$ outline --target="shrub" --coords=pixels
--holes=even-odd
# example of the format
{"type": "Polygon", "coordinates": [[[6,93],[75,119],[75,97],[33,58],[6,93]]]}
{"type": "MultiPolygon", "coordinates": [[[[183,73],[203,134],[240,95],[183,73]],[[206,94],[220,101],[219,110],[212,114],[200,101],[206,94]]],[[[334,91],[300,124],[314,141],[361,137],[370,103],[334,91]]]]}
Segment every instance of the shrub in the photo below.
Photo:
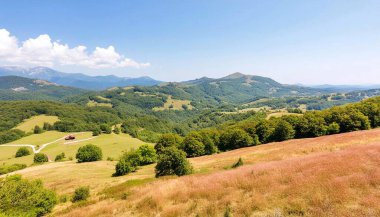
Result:
{"type": "Polygon", "coordinates": [[[24,179],[19,175],[13,175],[0,180],[0,196],[1,200],[0,207],[0,213],[6,216],[41,216],[46,214],[50,212],[57,203],[57,197],[54,191],[48,190],[44,188],[42,182],[39,180],[27,181],[29,180],[24,179]]]}
{"type": "Polygon", "coordinates": [[[242,159],[243,158],[239,158],[237,162],[235,162],[232,166],[232,168],[236,168],[242,166],[244,163],[242,159]]]}
{"type": "Polygon", "coordinates": [[[220,140],[219,149],[224,150],[230,150],[249,146],[254,145],[254,140],[250,137],[248,133],[241,129],[231,129],[233,130],[228,130],[223,133],[220,137],[220,140]]]}
{"type": "MultiPolygon", "coordinates": [[[[199,140],[202,138],[197,138],[199,137],[195,136],[195,133],[192,133],[185,137],[185,138],[182,144],[182,148],[186,153],[187,157],[195,157],[200,156],[205,154],[205,148],[204,144],[199,140]]],[[[197,135],[199,135],[198,133],[197,135]]]]}
{"type": "Polygon", "coordinates": [[[55,157],[55,161],[61,161],[65,158],[65,154],[63,151],[62,153],[58,155],[55,157]]]}
{"type": "Polygon", "coordinates": [[[46,154],[40,153],[36,153],[34,156],[34,163],[42,163],[50,161],[48,160],[48,156],[46,154]]]}
{"type": "Polygon", "coordinates": [[[31,154],[30,150],[26,147],[20,147],[17,151],[15,155],[16,158],[30,155],[31,154]]]}
{"type": "Polygon", "coordinates": [[[171,147],[178,147],[182,142],[182,138],[176,134],[163,134],[160,138],[156,144],[154,148],[155,148],[157,154],[161,154],[160,153],[164,148],[171,147]]]}
{"type": "Polygon", "coordinates": [[[340,129],[340,128],[339,124],[338,124],[334,122],[330,124],[327,128],[327,133],[330,134],[335,134],[339,133],[340,129]]]}
{"type": "Polygon", "coordinates": [[[42,130],[40,126],[36,125],[34,128],[33,132],[34,134],[38,134],[42,133],[42,130]]]}
{"type": "Polygon", "coordinates": [[[90,144],[84,146],[79,148],[76,155],[76,158],[78,161],[79,162],[77,163],[98,161],[102,159],[102,150],[97,146],[90,144]]]}
{"type": "Polygon", "coordinates": [[[133,150],[134,151],[125,152],[122,156],[119,161],[116,165],[115,168],[115,174],[114,172],[113,176],[121,176],[127,174],[131,172],[135,172],[137,169],[141,162],[141,157],[138,152],[133,150]]]}
{"type": "Polygon", "coordinates": [[[54,129],[54,128],[50,123],[44,122],[43,126],[43,130],[49,131],[54,129]]]}
{"type": "Polygon", "coordinates": [[[72,202],[75,203],[73,202],[83,201],[87,200],[90,195],[90,190],[88,186],[86,187],[80,187],[76,189],[72,198],[72,202]]]}
{"type": "Polygon", "coordinates": [[[186,153],[174,147],[170,147],[162,150],[162,153],[159,155],[158,162],[155,169],[156,171],[156,177],[158,177],[168,175],[176,175],[180,176],[185,175],[192,173],[192,167],[190,163],[186,158],[186,153]]]}
{"type": "Polygon", "coordinates": [[[283,120],[278,121],[278,122],[272,135],[274,141],[282,141],[294,138],[295,134],[295,130],[293,128],[291,124],[283,120]]]}
{"type": "Polygon", "coordinates": [[[140,156],[140,165],[146,165],[154,163],[157,161],[157,155],[155,149],[151,146],[146,144],[141,146],[140,146],[137,151],[140,156]]]}
{"type": "Polygon", "coordinates": [[[10,165],[6,165],[0,166],[0,175],[1,175],[13,172],[19,170],[26,168],[28,166],[25,164],[14,164],[10,165]]]}
{"type": "Polygon", "coordinates": [[[101,132],[100,128],[96,128],[92,131],[92,135],[95,136],[97,136],[101,134],[101,132]]]}
{"type": "Polygon", "coordinates": [[[121,131],[119,127],[117,126],[115,126],[113,132],[116,134],[120,134],[121,131]]]}

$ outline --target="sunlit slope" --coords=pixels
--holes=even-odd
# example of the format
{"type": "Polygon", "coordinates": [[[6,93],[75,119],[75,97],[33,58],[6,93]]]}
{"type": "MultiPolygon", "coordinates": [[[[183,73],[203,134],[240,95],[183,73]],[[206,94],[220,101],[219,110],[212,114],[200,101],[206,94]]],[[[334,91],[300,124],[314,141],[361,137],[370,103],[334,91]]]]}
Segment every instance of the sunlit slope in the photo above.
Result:
{"type": "Polygon", "coordinates": [[[178,178],[173,177],[169,178],[154,179],[154,165],[143,167],[135,173],[116,178],[111,176],[114,171],[115,162],[100,162],[77,164],[73,162],[55,163],[29,168],[18,172],[27,177],[43,179],[46,186],[57,190],[58,194],[73,192],[76,187],[89,184],[93,191],[91,202],[81,207],[62,208],[68,205],[63,205],[56,208],[55,215],[62,216],[189,216],[222,216],[229,209],[234,216],[271,216],[275,215],[290,216],[302,215],[307,216],[379,216],[380,210],[380,129],[376,129],[314,138],[293,140],[240,149],[214,155],[190,159],[197,174],[178,178]],[[240,156],[246,165],[236,169],[229,169],[240,156]],[[141,184],[136,187],[128,187],[128,180],[140,180],[141,184]],[[102,189],[111,189],[111,199],[105,199],[102,189]],[[128,199],[123,201],[120,196],[127,193],[128,199]],[[144,184],[144,180],[148,180],[151,184],[144,184]]]}
{"type": "Polygon", "coordinates": [[[16,127],[14,128],[21,130],[25,132],[32,132],[35,126],[38,126],[42,128],[44,123],[48,123],[52,125],[57,121],[59,120],[57,116],[51,116],[41,115],[37,115],[39,116],[34,116],[30,118],[25,120],[16,127]]]}

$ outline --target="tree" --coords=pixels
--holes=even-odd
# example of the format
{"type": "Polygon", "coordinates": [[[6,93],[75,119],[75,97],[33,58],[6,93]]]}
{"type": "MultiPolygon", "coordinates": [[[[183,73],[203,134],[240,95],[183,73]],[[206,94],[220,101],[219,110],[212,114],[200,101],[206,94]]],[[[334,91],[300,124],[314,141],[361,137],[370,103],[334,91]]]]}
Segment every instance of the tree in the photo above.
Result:
{"type": "Polygon", "coordinates": [[[193,157],[200,156],[205,154],[205,146],[202,141],[203,139],[199,133],[195,132],[192,132],[186,136],[181,145],[182,150],[186,152],[188,158],[189,157],[193,157]]]}
{"type": "Polygon", "coordinates": [[[117,126],[115,126],[113,132],[116,134],[120,134],[121,131],[119,127],[117,126]]]}
{"type": "Polygon", "coordinates": [[[157,154],[161,154],[160,153],[164,148],[171,147],[178,147],[182,142],[182,138],[176,134],[163,134],[160,138],[156,144],[154,148],[155,148],[157,154]]]}
{"type": "Polygon", "coordinates": [[[101,129],[98,127],[96,127],[96,128],[92,130],[92,134],[93,136],[97,136],[101,134],[101,129]]]}
{"type": "Polygon", "coordinates": [[[137,152],[140,156],[140,165],[146,165],[154,163],[157,161],[157,155],[155,150],[153,146],[145,144],[145,145],[140,146],[137,150],[137,152]]]}
{"type": "Polygon", "coordinates": [[[84,187],[82,187],[84,186],[80,187],[76,189],[75,190],[74,194],[72,198],[72,202],[75,203],[73,202],[83,201],[87,200],[90,195],[90,190],[88,186],[84,187]]]}
{"type": "Polygon", "coordinates": [[[112,175],[117,176],[121,176],[127,174],[131,172],[135,172],[137,169],[137,168],[141,163],[141,157],[137,151],[133,150],[131,151],[125,152],[120,158],[120,159],[116,165],[115,168],[115,173],[112,175]]]}
{"type": "Polygon", "coordinates": [[[90,144],[84,146],[79,148],[76,155],[76,158],[78,161],[79,162],[77,163],[98,161],[102,159],[102,150],[97,146],[90,144]]]}
{"type": "Polygon", "coordinates": [[[46,122],[44,122],[43,126],[43,130],[49,131],[54,129],[54,128],[50,123],[46,122]]]}
{"type": "Polygon", "coordinates": [[[232,128],[234,129],[227,130],[221,134],[220,138],[219,149],[224,151],[229,150],[231,150],[243,147],[247,147],[253,145],[254,145],[254,140],[250,137],[248,133],[241,129],[237,128],[232,128]]]}
{"type": "Polygon", "coordinates": [[[26,156],[31,154],[30,150],[26,147],[20,147],[17,151],[15,155],[16,158],[26,156]]]}
{"type": "Polygon", "coordinates": [[[52,210],[57,203],[57,197],[54,191],[49,190],[44,188],[41,180],[37,180],[29,181],[23,178],[19,175],[12,175],[0,180],[0,197],[1,201],[0,206],[0,213],[6,216],[42,216],[52,211],[52,210]]]}
{"type": "Polygon", "coordinates": [[[56,163],[57,161],[61,161],[65,158],[65,154],[63,151],[60,155],[59,153],[55,158],[56,163]]]}
{"type": "Polygon", "coordinates": [[[279,120],[276,125],[275,129],[272,135],[274,141],[283,141],[294,138],[295,134],[295,130],[293,129],[292,125],[287,122],[283,120],[279,120]]]}
{"type": "Polygon", "coordinates": [[[271,135],[273,130],[270,126],[268,122],[269,121],[264,120],[259,122],[258,123],[256,126],[256,131],[255,129],[256,135],[257,135],[260,142],[260,143],[264,143],[268,142],[269,139],[271,135]]]}
{"type": "Polygon", "coordinates": [[[156,172],[156,177],[158,177],[168,175],[176,175],[180,176],[185,175],[192,173],[192,167],[190,163],[186,158],[186,153],[174,147],[169,147],[164,149],[163,149],[160,155],[159,156],[157,164],[155,168],[156,172]]]}
{"type": "Polygon", "coordinates": [[[218,152],[218,149],[214,141],[211,137],[211,135],[207,132],[209,131],[201,131],[200,134],[202,138],[202,142],[204,145],[205,154],[208,155],[214,154],[214,153],[218,152]]]}
{"type": "Polygon", "coordinates": [[[48,160],[48,156],[46,154],[40,153],[36,153],[34,156],[34,163],[42,163],[50,161],[48,160]]]}
{"type": "Polygon", "coordinates": [[[111,134],[112,130],[111,126],[110,126],[106,124],[104,124],[100,125],[100,127],[101,131],[107,134],[111,134]]]}
{"type": "Polygon", "coordinates": [[[33,132],[34,134],[38,134],[42,133],[42,128],[41,130],[40,126],[36,125],[34,128],[33,132]]]}
{"type": "Polygon", "coordinates": [[[339,133],[340,129],[340,128],[339,124],[338,124],[334,122],[330,124],[327,128],[327,134],[332,135],[330,134],[335,134],[339,133]]]}

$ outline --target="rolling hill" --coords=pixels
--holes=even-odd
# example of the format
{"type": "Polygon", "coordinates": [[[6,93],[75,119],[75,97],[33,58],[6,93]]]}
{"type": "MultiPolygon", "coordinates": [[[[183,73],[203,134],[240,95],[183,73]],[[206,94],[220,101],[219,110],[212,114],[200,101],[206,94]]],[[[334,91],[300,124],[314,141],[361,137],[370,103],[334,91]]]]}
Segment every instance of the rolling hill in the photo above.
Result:
{"type": "Polygon", "coordinates": [[[61,72],[45,67],[35,67],[31,68],[17,67],[10,67],[0,67],[0,76],[6,76],[11,75],[24,77],[36,79],[46,80],[55,83],[66,86],[70,86],[84,89],[101,90],[116,86],[126,86],[135,85],[146,86],[155,85],[163,82],[155,80],[149,77],[139,77],[137,78],[119,77],[111,75],[107,76],[90,76],[80,73],[69,73],[61,72]]]}
{"type": "Polygon", "coordinates": [[[86,92],[85,90],[77,88],[62,86],[55,83],[49,82],[44,80],[40,80],[21,77],[15,76],[0,76],[0,100],[60,100],[64,98],[80,94],[86,92]]]}
{"type": "Polygon", "coordinates": [[[380,212],[378,193],[379,179],[380,129],[372,130],[354,132],[308,139],[300,139],[240,149],[213,155],[190,159],[197,174],[181,177],[154,178],[154,169],[152,165],[145,166],[136,172],[122,177],[111,177],[115,163],[105,161],[79,164],[72,161],[46,164],[29,168],[16,172],[30,179],[41,178],[48,188],[55,189],[60,196],[72,193],[77,186],[89,185],[93,193],[89,201],[78,206],[69,201],[57,206],[53,213],[54,216],[158,216],[222,216],[228,214],[235,216],[325,216],[377,216],[380,212]],[[241,157],[246,165],[232,170],[231,165],[241,157]]]}

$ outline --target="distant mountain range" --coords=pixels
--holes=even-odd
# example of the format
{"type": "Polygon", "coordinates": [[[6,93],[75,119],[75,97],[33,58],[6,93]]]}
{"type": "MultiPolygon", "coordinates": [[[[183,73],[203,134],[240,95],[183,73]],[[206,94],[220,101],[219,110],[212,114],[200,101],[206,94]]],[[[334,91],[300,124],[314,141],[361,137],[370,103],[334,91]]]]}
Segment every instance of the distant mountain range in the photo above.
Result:
{"type": "Polygon", "coordinates": [[[320,89],[324,89],[329,91],[344,92],[358,91],[363,90],[378,89],[380,88],[380,84],[378,85],[335,85],[326,84],[322,85],[314,85],[309,87],[320,89]]]}
{"type": "Polygon", "coordinates": [[[9,75],[24,77],[28,78],[45,80],[51,82],[61,85],[75,87],[84,89],[95,90],[103,90],[111,87],[120,86],[120,87],[137,85],[142,86],[148,86],[160,84],[161,82],[145,76],[145,77],[132,78],[124,77],[119,77],[111,75],[107,76],[90,76],[80,73],[69,73],[61,72],[45,67],[36,67],[28,68],[11,66],[9,67],[0,67],[0,76],[11,76],[9,75]]]}
{"type": "Polygon", "coordinates": [[[88,91],[82,89],[71,87],[62,86],[55,83],[50,82],[43,80],[33,79],[16,76],[0,76],[0,100],[61,100],[68,97],[81,94],[88,91]]]}

